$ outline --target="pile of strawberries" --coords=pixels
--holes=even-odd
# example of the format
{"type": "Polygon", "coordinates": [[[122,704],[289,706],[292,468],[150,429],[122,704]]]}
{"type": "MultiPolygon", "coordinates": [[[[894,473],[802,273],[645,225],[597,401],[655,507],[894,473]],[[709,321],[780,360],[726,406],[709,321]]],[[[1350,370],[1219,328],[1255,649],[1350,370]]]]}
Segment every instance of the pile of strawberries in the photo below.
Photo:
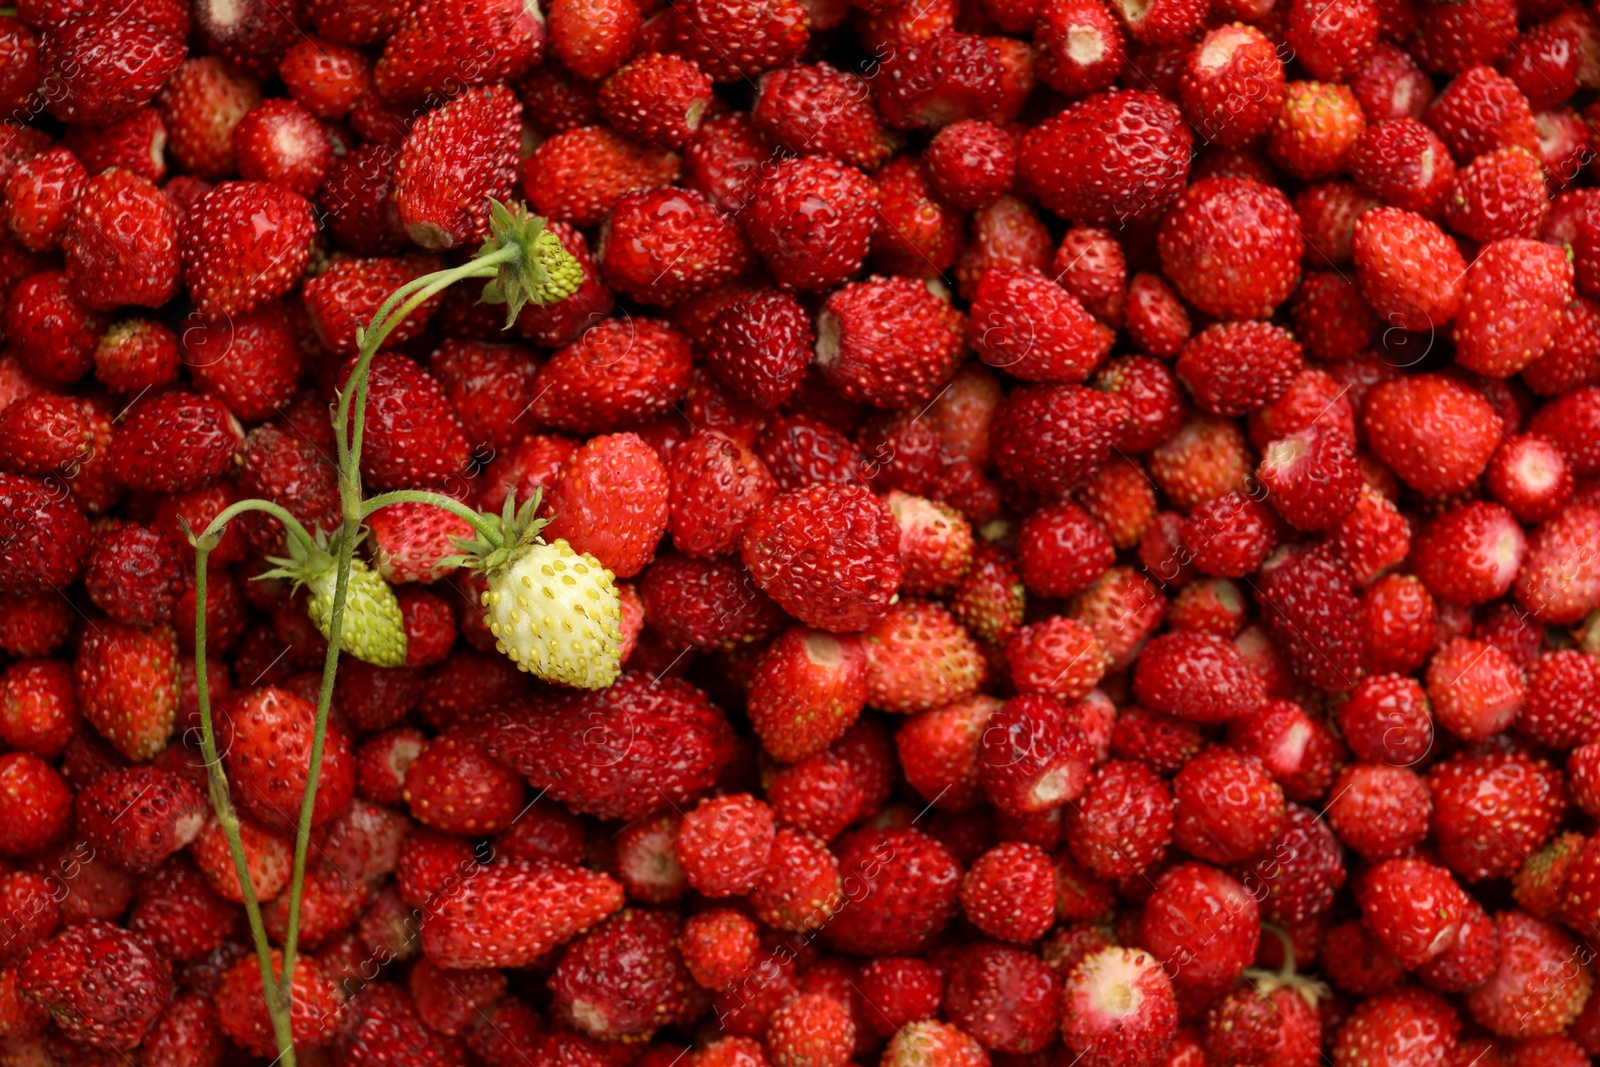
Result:
{"type": "Polygon", "coordinates": [[[85,0],[23,0],[0,20],[0,651],[0,1066],[191,1067],[265,1063],[280,1055],[243,902],[253,893],[276,960],[293,926],[295,1062],[323,1067],[1580,1067],[1600,1046],[1600,414],[1600,18],[1562,0],[552,0],[85,0]],[[298,920],[289,915],[293,836],[311,761],[327,608],[269,569],[287,553],[283,524],[257,511],[227,525],[196,604],[194,532],[241,498],[262,497],[324,534],[344,515],[331,408],[383,299],[414,278],[469,259],[489,235],[493,202],[527,202],[583,270],[572,296],[507,314],[468,280],[418,305],[372,361],[360,468],[365,491],[430,489],[492,514],[542,493],[543,540],[620,601],[620,624],[516,652],[484,604],[524,619],[457,556],[474,527],[432,503],[398,503],[372,514],[360,553],[404,628],[369,637],[403,666],[340,660],[298,920]],[[194,655],[196,611],[207,624],[205,671],[250,878],[244,885],[208,792],[194,655]]]}

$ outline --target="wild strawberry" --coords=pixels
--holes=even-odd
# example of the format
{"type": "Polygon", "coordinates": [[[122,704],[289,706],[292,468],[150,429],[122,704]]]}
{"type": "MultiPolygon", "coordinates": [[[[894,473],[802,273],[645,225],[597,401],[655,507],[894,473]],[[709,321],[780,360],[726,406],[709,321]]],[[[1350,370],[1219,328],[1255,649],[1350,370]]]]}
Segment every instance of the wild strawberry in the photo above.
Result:
{"type": "Polygon", "coordinates": [[[92,354],[104,322],[76,297],[76,288],[63,271],[46,271],[29,276],[12,288],[5,309],[5,331],[24,370],[47,381],[64,384],[82,378],[92,367],[92,354]]]}
{"type": "Polygon", "coordinates": [[[1376,1067],[1396,1067],[1409,1061],[1443,1062],[1456,1048],[1460,1022],[1453,1008],[1437,994],[1418,989],[1410,988],[1391,992],[1381,992],[1358,1005],[1336,1037],[1332,1052],[1335,1064],[1371,1063],[1376,1067]]]}
{"type": "Polygon", "coordinates": [[[1268,153],[1271,161],[1294,177],[1309,181],[1330,177],[1346,169],[1348,157],[1365,128],[1365,120],[1352,93],[1343,85],[1313,81],[1294,81],[1287,84],[1285,104],[1268,136],[1268,153]]]}
{"type": "Polygon", "coordinates": [[[545,503],[552,516],[545,537],[566,541],[577,552],[591,555],[619,577],[633,577],[650,559],[668,521],[668,478],[655,452],[632,433],[598,436],[579,448],[563,466],[545,503]]]}
{"type": "Polygon", "coordinates": [[[1068,596],[1090,585],[1115,559],[1114,549],[1104,530],[1078,504],[1064,503],[1038,509],[1026,518],[1018,535],[1018,559],[1024,584],[1034,593],[1045,596],[1068,596]]]}
{"type": "Polygon", "coordinates": [[[1270,40],[1255,27],[1236,23],[1213,29],[1187,57],[1180,84],[1180,97],[1186,115],[1205,139],[1225,147],[1241,147],[1269,130],[1285,98],[1283,65],[1270,40]]]}
{"type": "Polygon", "coordinates": [[[347,45],[312,37],[304,37],[289,48],[279,65],[278,74],[292,98],[317,119],[338,121],[344,119],[357,99],[370,89],[372,63],[365,54],[347,45]]]}
{"type": "Polygon", "coordinates": [[[480,747],[463,738],[444,735],[427,744],[406,769],[403,796],[413,816],[425,825],[448,832],[480,835],[506,829],[523,809],[524,793],[522,779],[484,754],[480,747]]]}
{"type": "Polygon", "coordinates": [[[693,985],[674,942],[680,925],[676,917],[662,912],[624,909],[581,936],[569,948],[550,979],[554,1013],[579,1031],[606,1041],[647,1034],[658,1024],[684,1015],[693,985]]]}
{"type": "MultiPolygon", "coordinates": [[[[481,0],[460,8],[432,1],[407,9],[390,37],[381,32],[372,40],[386,39],[382,55],[373,71],[373,86],[384,99],[399,104],[415,104],[431,98],[450,96],[465,88],[516,80],[543,57],[545,31],[544,20],[538,10],[511,0],[481,0]]],[[[366,44],[372,41],[345,40],[351,44],[366,44]]]]}
{"type": "Polygon", "coordinates": [[[646,620],[654,632],[674,647],[691,646],[702,649],[731,649],[762,641],[783,626],[786,619],[781,610],[755,588],[747,570],[736,561],[694,559],[680,555],[669,555],[656,562],[646,573],[639,587],[646,620]]]}
{"type": "MultiPolygon", "coordinates": [[[[991,203],[1010,191],[1015,179],[1017,163],[1016,145],[1011,135],[988,121],[973,119],[945,126],[935,135],[924,153],[931,185],[940,198],[955,207],[965,209],[979,208],[991,203]]],[[[1059,5],[1064,9],[1072,5],[1059,5]]]]}
{"type": "Polygon", "coordinates": [[[1301,244],[1290,203],[1277,191],[1247,179],[1219,178],[1201,180],[1184,193],[1162,225],[1160,244],[1164,271],[1181,294],[1205,312],[1225,318],[1256,318],[1266,316],[1292,292],[1298,273],[1301,244]],[[1229,220],[1247,216],[1254,220],[1243,229],[1235,229],[1229,220]]]}
{"type": "Polygon", "coordinates": [[[97,341],[93,354],[95,378],[112,393],[121,394],[136,393],[172,382],[177,378],[179,363],[177,339],[166,326],[144,319],[128,319],[111,325],[97,341]]]}
{"type": "Polygon", "coordinates": [[[1003,479],[1020,489],[1042,495],[1058,494],[1077,487],[1107,460],[1127,410],[1126,401],[1106,393],[1073,385],[1039,384],[1012,390],[996,415],[991,432],[995,463],[1003,479]]]}
{"type": "Polygon", "coordinates": [[[1139,925],[1139,939],[1158,960],[1163,960],[1178,992],[1209,998],[1231,985],[1254,957],[1258,938],[1259,909],[1256,901],[1228,874],[1202,863],[1186,862],[1171,868],[1158,877],[1143,910],[1139,925]]]}
{"type": "Polygon", "coordinates": [[[1449,147],[1457,162],[1466,162],[1497,148],[1520,147],[1536,153],[1538,149],[1538,132],[1530,105],[1514,82],[1486,66],[1476,65],[1461,71],[1431,104],[1423,118],[1449,147]]]}
{"type": "Polygon", "coordinates": [[[711,79],[692,60],[673,54],[647,52],[609,75],[599,88],[598,99],[600,111],[618,132],[640,143],[667,148],[679,148],[693,138],[711,101],[711,79]]]}
{"type": "Polygon", "coordinates": [[[1136,90],[1110,90],[1086,98],[1028,131],[1023,138],[1018,170],[1024,184],[1038,194],[1046,208],[1080,225],[1102,225],[1160,216],[1181,193],[1188,171],[1192,137],[1176,105],[1155,93],[1136,90]]]}
{"type": "Polygon", "coordinates": [[[1370,123],[1386,122],[1392,118],[1420,118],[1434,100],[1434,83],[1407,53],[1386,40],[1380,40],[1366,60],[1366,66],[1350,79],[1350,89],[1362,106],[1362,113],[1370,123]]]}
{"type": "Polygon", "coordinates": [[[956,1026],[930,1019],[911,1022],[896,1032],[883,1052],[882,1067],[918,1067],[925,1064],[929,1067],[979,1067],[989,1059],[984,1047],[956,1026]]]}
{"type": "MultiPolygon", "coordinates": [[[[769,862],[750,894],[749,902],[759,920],[775,929],[808,934],[827,924],[845,903],[839,861],[820,838],[802,831],[780,828],[776,833],[769,862]]],[[[937,883],[943,875],[936,871],[931,876],[937,883]]]]}
{"type": "MultiPolygon", "coordinates": [[[[441,485],[467,464],[468,448],[460,421],[449,408],[438,381],[407,357],[385,352],[371,360],[368,381],[369,398],[364,423],[363,475],[377,487],[441,485]]],[[[341,370],[341,378],[348,376],[357,361],[353,356],[341,370]]]]}
{"type": "Polygon", "coordinates": [[[429,959],[441,967],[491,967],[520,966],[579,934],[622,907],[622,888],[606,876],[558,863],[511,860],[477,869],[459,883],[458,890],[439,901],[423,926],[423,945],[429,959]]]}
{"type": "MultiPolygon", "coordinates": [[[[1376,331],[1377,321],[1359,293],[1354,280],[1331,272],[1310,272],[1304,278],[1290,309],[1298,336],[1304,339],[1310,355],[1320,360],[1335,360],[1357,358],[1367,350],[1376,331]]],[[[1295,379],[1304,388],[1312,384],[1332,383],[1332,379],[1319,371],[1305,370],[1295,379]]],[[[1330,395],[1337,392],[1345,412],[1351,410],[1348,400],[1335,388],[1330,395]]],[[[1320,403],[1310,414],[1315,414],[1323,409],[1320,403]]],[[[1257,437],[1252,424],[1252,438],[1257,437]]],[[[1339,418],[1336,413],[1329,421],[1339,418]]]]}
{"type": "Polygon", "coordinates": [[[65,122],[97,127],[121,119],[148,103],[183,61],[185,32],[175,33],[142,18],[133,17],[106,24],[96,16],[72,19],[41,34],[38,58],[46,106],[52,116],[65,122]]]}
{"type": "Polygon", "coordinates": [[[227,66],[218,56],[201,56],[184,61],[157,97],[157,106],[168,135],[167,148],[175,162],[188,173],[213,182],[227,177],[235,171],[232,132],[245,114],[262,101],[256,80],[227,66]]]}
{"type": "Polygon", "coordinates": [[[805,757],[791,766],[781,767],[764,776],[766,795],[779,824],[806,831],[826,841],[835,838],[860,815],[864,798],[849,764],[825,751],[805,757]]]}
{"type": "Polygon", "coordinates": [[[4,815],[4,832],[0,836],[0,851],[10,856],[32,855],[60,841],[67,832],[73,817],[73,802],[70,786],[52,766],[33,754],[18,752],[0,756],[0,783],[5,789],[5,801],[0,806],[0,814],[4,815]]]}
{"type": "MultiPolygon", "coordinates": [[[[772,159],[773,150],[752,125],[750,117],[742,112],[726,112],[705,118],[697,137],[684,148],[684,186],[700,193],[724,211],[739,212],[746,207],[763,172],[772,159]]],[[[530,100],[530,109],[536,105],[530,100]]]]}
{"type": "Polygon", "coordinates": [[[628,59],[638,44],[643,14],[634,0],[617,0],[593,6],[564,0],[550,4],[547,15],[550,46],[562,65],[582,79],[593,81],[603,78],[628,59]]]}
{"type": "Polygon", "coordinates": [[[1575,390],[1548,403],[1529,420],[1528,429],[1549,438],[1566,459],[1576,478],[1588,478],[1600,473],[1600,449],[1593,440],[1594,429],[1600,425],[1600,388],[1591,386],[1575,390]]]}
{"type": "Polygon", "coordinates": [[[1196,857],[1223,864],[1241,861],[1264,850],[1282,829],[1284,814],[1283,792],[1266,773],[1259,761],[1221,746],[1201,750],[1178,774],[1172,783],[1175,802],[1174,842],[1196,857]]]}
{"type": "Polygon", "coordinates": [[[1470,485],[1487,463],[1501,437],[1500,424],[1491,406],[1482,394],[1452,379],[1436,375],[1422,374],[1381,383],[1368,395],[1362,424],[1372,451],[1412,488],[1429,495],[1458,492],[1470,485]]]}
{"type": "Polygon", "coordinates": [[[804,49],[813,18],[810,9],[799,0],[781,0],[752,9],[724,0],[691,0],[674,11],[672,22],[678,48],[690,56],[719,83],[753,78],[759,73],[783,66],[804,49]]]}
{"type": "Polygon", "coordinates": [[[80,645],[76,666],[80,689],[85,695],[82,711],[86,720],[121,752],[134,760],[148,760],[165,747],[175,719],[177,700],[177,642],[172,628],[164,624],[147,630],[110,621],[91,627],[80,645]]]}
{"type": "Polygon", "coordinates": [[[690,917],[684,924],[678,940],[678,945],[691,977],[704,988],[715,991],[731,985],[752,964],[759,949],[758,930],[753,920],[741,912],[727,908],[712,908],[690,917]]]}
{"type": "Polygon", "coordinates": [[[1505,653],[1492,645],[1468,638],[1456,637],[1444,644],[1429,661],[1427,673],[1428,695],[1439,723],[1455,735],[1467,740],[1478,740],[1492,736],[1510,724],[1521,709],[1525,693],[1521,672],[1505,653]]]}
{"type": "Polygon", "coordinates": [[[58,247],[88,175],[83,165],[70,150],[57,146],[17,165],[5,183],[6,223],[12,234],[23,247],[33,252],[48,252],[58,247]]]}
{"type": "Polygon", "coordinates": [[[998,1051],[1024,1055],[1053,1042],[1060,1026],[1061,980],[1038,956],[1014,946],[978,941],[952,953],[943,1009],[947,1018],[981,1043],[998,1051]]]}
{"type": "Polygon", "coordinates": [[[1467,882],[1510,876],[1520,867],[1524,857],[1541,847],[1557,828],[1566,805],[1560,774],[1545,761],[1510,752],[1461,752],[1429,769],[1428,780],[1434,798],[1432,828],[1441,858],[1467,882]]]}
{"type": "Polygon", "coordinates": [[[528,200],[541,216],[585,228],[598,225],[621,196],[632,191],[670,186],[679,176],[680,158],[666,150],[641,147],[628,142],[603,125],[589,125],[560,133],[541,144],[527,160],[523,172],[524,190],[528,200]]]}
{"type": "Polygon", "coordinates": [[[868,699],[874,706],[897,712],[915,712],[970,697],[984,679],[985,667],[976,643],[942,606],[924,601],[903,598],[865,630],[868,699]]]}
{"type": "Polygon", "coordinates": [[[1090,316],[1076,297],[1037,273],[998,269],[987,272],[978,286],[967,325],[968,338],[983,361],[1027,381],[1081,382],[1109,352],[1113,333],[1090,316]]]}
{"type": "Polygon", "coordinates": [[[821,157],[803,157],[779,162],[756,188],[745,223],[751,242],[776,280],[785,286],[808,291],[831,289],[854,273],[866,255],[874,226],[873,214],[880,197],[862,172],[821,157]],[[819,201],[829,206],[826,219],[817,215],[815,205],[819,201]]]}
{"type": "Polygon", "coordinates": [[[531,415],[539,423],[575,434],[607,433],[665,413],[681,400],[689,385],[692,362],[688,339],[660,322],[646,319],[614,318],[605,320],[584,331],[580,338],[562,349],[540,368],[531,415]]]}
{"type": "Polygon", "coordinates": [[[1402,965],[1414,968],[1439,956],[1452,945],[1470,901],[1446,869],[1423,860],[1404,858],[1384,860],[1365,873],[1357,893],[1365,925],[1383,948],[1395,956],[1402,965]]]}
{"type": "Polygon", "coordinates": [[[879,957],[863,965],[855,985],[862,998],[872,1007],[866,1020],[873,1033],[881,1037],[892,1037],[910,1023],[931,1019],[936,1015],[943,995],[944,977],[937,969],[923,960],[910,957],[879,957]]]}
{"type": "Polygon", "coordinates": [[[1504,595],[1510,588],[1525,555],[1525,540],[1521,528],[1509,512],[1496,504],[1477,502],[1447,511],[1429,524],[1415,540],[1411,557],[1416,574],[1436,597],[1456,604],[1484,603],[1504,595]]]}
{"type": "Polygon", "coordinates": [[[1526,240],[1496,240],[1484,247],[1465,276],[1455,330],[1457,361],[1467,369],[1498,378],[1513,375],[1543,355],[1558,330],[1561,313],[1571,301],[1570,264],[1560,250],[1541,242],[1526,240]]]}
{"type": "Polygon", "coordinates": [[[309,255],[314,226],[309,204],[303,197],[279,186],[257,182],[224,182],[205,195],[183,221],[180,237],[184,281],[203,316],[220,317],[247,311],[288,291],[298,280],[309,255]]]}
{"type": "Polygon", "coordinates": [[[1406,767],[1357,762],[1344,768],[1334,781],[1326,814],[1333,830],[1344,844],[1369,861],[1377,861],[1403,855],[1422,841],[1428,831],[1428,821],[1432,806],[1427,785],[1421,777],[1406,767]]]}
{"type": "Polygon", "coordinates": [[[1344,0],[1334,5],[1318,7],[1303,0],[1289,8],[1285,38],[1288,46],[1313,77],[1326,81],[1346,81],[1363,69],[1378,40],[1379,18],[1376,5],[1366,0],[1344,0]]]}
{"type": "Polygon", "coordinates": [[[1278,525],[1271,511],[1255,499],[1238,492],[1231,492],[1200,505],[1183,523],[1179,531],[1179,537],[1189,562],[1206,574],[1231,578],[1240,578],[1255,572],[1276,545],[1278,525]]]}
{"type": "Polygon", "coordinates": [[[1503,1037],[1538,1037],[1560,1032],[1574,1020],[1592,990],[1592,978],[1584,968],[1569,968],[1566,963],[1578,949],[1577,943],[1562,929],[1513,908],[1496,914],[1494,922],[1500,936],[1500,964],[1484,983],[1466,994],[1466,1004],[1474,1019],[1492,1032],[1503,1037]]]}
{"type": "Polygon", "coordinates": [[[1065,834],[1072,856],[1094,874],[1109,879],[1127,878],[1145,872],[1162,857],[1173,836],[1172,794],[1166,784],[1146,764],[1119,760],[1104,763],[1091,775],[1085,794],[1064,811],[1065,834]]]}
{"type": "Polygon", "coordinates": [[[122,866],[136,873],[148,873],[196,837],[205,820],[205,797],[190,778],[151,767],[131,767],[108,772],[95,779],[79,793],[76,804],[78,828],[91,845],[122,866]]]}
{"type": "MultiPolygon", "coordinates": [[[[1518,729],[1540,745],[1562,751],[1597,739],[1597,726],[1600,722],[1600,666],[1593,658],[1578,650],[1565,649],[1542,652],[1527,666],[1527,698],[1517,720],[1518,729]]],[[[0,730],[5,725],[0,718],[0,730]]]]}
{"type": "Polygon", "coordinates": [[[1541,225],[1550,208],[1543,166],[1539,158],[1522,148],[1506,148],[1487,152],[1462,169],[1452,182],[1444,204],[1445,222],[1452,230],[1474,240],[1486,242],[1517,238],[1531,239],[1539,234],[1541,225]]]}
{"type": "Polygon", "coordinates": [[[1156,275],[1140,272],[1130,280],[1126,301],[1125,322],[1130,336],[1138,348],[1155,356],[1170,358],[1177,354],[1188,337],[1191,329],[1188,314],[1166,281],[1156,275]]]}
{"type": "Polygon", "coordinates": [[[11,747],[49,759],[58,756],[77,731],[81,722],[71,666],[54,658],[16,661],[6,669],[0,696],[0,739],[11,747]]]}
{"type": "MultiPolygon", "coordinates": [[[[288,885],[292,871],[293,844],[291,839],[269,830],[244,813],[240,815],[240,835],[248,875],[258,900],[272,900],[288,885]]],[[[203,827],[190,846],[190,854],[213,889],[224,899],[243,903],[244,892],[235,867],[230,845],[219,822],[213,818],[203,827]]]]}
{"type": "Polygon", "coordinates": [[[693,191],[673,189],[632,192],[619,199],[601,233],[597,254],[606,278],[616,289],[636,299],[650,304],[671,305],[745,272],[752,256],[738,228],[723,218],[709,201],[693,191]]]}
{"type": "Polygon", "coordinates": [[[901,765],[912,788],[927,801],[943,810],[958,811],[970,809],[981,797],[978,761],[978,744],[988,719],[1001,703],[994,698],[978,696],[913,716],[897,732],[895,741],[901,765]]]}
{"type": "Polygon", "coordinates": [[[1486,485],[1494,499],[1509,509],[1523,523],[1535,523],[1554,516],[1563,508],[1573,492],[1573,477],[1565,457],[1548,439],[1538,434],[1526,433],[1508,437],[1495,449],[1485,473],[1486,485]]]}
{"type": "Polygon", "coordinates": [[[1344,692],[1354,685],[1361,672],[1365,641],[1358,602],[1352,592],[1350,571],[1325,548],[1305,549],[1284,548],[1264,566],[1254,586],[1263,610],[1264,622],[1289,659],[1298,678],[1326,692],[1344,692]]]}
{"type": "Polygon", "coordinates": [[[1391,325],[1414,331],[1437,330],[1454,317],[1460,302],[1465,264],[1455,246],[1432,222],[1412,213],[1388,207],[1371,209],[1357,220],[1353,242],[1353,252],[1361,294],[1378,316],[1391,325]]]}
{"type": "Polygon", "coordinates": [[[1141,703],[1154,710],[1200,723],[1222,722],[1253,711],[1264,698],[1261,680],[1231,644],[1211,635],[1188,631],[1174,631],[1152,640],[1140,655],[1133,680],[1134,691],[1141,703]]]}
{"type": "MultiPolygon", "coordinates": [[[[218,1023],[227,1036],[256,1055],[271,1056],[279,1051],[273,1023],[268,1014],[262,983],[261,963],[251,955],[241,959],[223,974],[215,998],[218,1023]]],[[[316,1048],[331,1043],[341,1021],[344,993],[313,959],[296,960],[292,983],[293,1007],[290,1016],[290,1029],[296,1048],[316,1048]]],[[[270,957],[275,978],[282,977],[282,953],[274,948],[270,957]]]]}
{"type": "Polygon", "coordinates": [[[514,187],[521,105],[507,88],[496,87],[469,91],[421,118],[405,139],[395,173],[395,199],[403,226],[413,240],[427,248],[444,249],[480,241],[490,233],[488,200],[509,200],[514,187]]]}
{"type": "Polygon", "coordinates": [[[682,682],[628,673],[609,689],[572,700],[553,713],[509,710],[493,722],[483,743],[490,755],[520,773],[576,811],[616,818],[637,818],[669,804],[683,805],[706,791],[732,756],[731,731],[722,715],[700,691],[682,682]],[[576,723],[589,724],[573,732],[576,723]]]}
{"type": "Polygon", "coordinates": [[[390,146],[370,143],[333,159],[318,197],[327,211],[326,220],[330,231],[342,246],[362,255],[390,255],[410,249],[410,241],[402,226],[394,199],[394,175],[400,153],[390,146]]]}
{"type": "Polygon", "coordinates": [[[991,717],[981,737],[978,754],[979,777],[989,801],[1008,813],[1022,815],[1048,811],[1076,799],[1084,790],[1094,752],[1084,734],[1080,709],[1044,696],[1020,696],[1006,702],[991,717]]]}
{"type": "Polygon", "coordinates": [[[871,246],[872,262],[882,272],[930,281],[940,280],[955,261],[962,243],[960,215],[937,196],[930,185],[927,169],[921,161],[906,155],[892,160],[873,175],[880,199],[871,246]]]}
{"type": "Polygon", "coordinates": [[[238,172],[246,180],[277,183],[303,196],[313,196],[322,184],[333,155],[333,149],[314,116],[297,102],[280,97],[262,103],[247,113],[235,128],[234,147],[238,172]]]}
{"type": "Polygon", "coordinates": [[[34,952],[23,962],[18,979],[23,994],[50,1011],[63,1031],[86,1044],[102,1049],[129,1050],[137,1046],[172,994],[171,966],[146,939],[105,922],[94,921],[71,927],[34,952]]]}

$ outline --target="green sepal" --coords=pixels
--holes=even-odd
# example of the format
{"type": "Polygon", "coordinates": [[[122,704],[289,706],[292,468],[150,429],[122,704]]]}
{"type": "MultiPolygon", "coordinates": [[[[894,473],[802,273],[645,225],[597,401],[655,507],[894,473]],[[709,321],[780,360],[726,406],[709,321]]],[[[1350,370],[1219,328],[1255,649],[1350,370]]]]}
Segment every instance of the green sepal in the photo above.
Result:
{"type": "Polygon", "coordinates": [[[527,547],[540,541],[540,533],[550,520],[535,518],[542,498],[542,490],[536,490],[520,507],[515,504],[514,494],[507,494],[500,516],[485,512],[480,513],[484,523],[496,532],[500,539],[498,546],[485,538],[481,532],[471,539],[452,538],[462,554],[445,558],[440,565],[464,567],[476,573],[486,574],[505,566],[525,552],[527,547]]]}
{"type": "Polygon", "coordinates": [[[511,208],[489,197],[491,236],[481,247],[477,255],[483,257],[509,247],[518,249],[517,256],[499,265],[497,275],[484,286],[481,302],[507,305],[507,328],[514,324],[523,306],[530,301],[541,306],[553,304],[574,294],[584,281],[584,272],[578,261],[563,248],[557,235],[546,228],[544,218],[530,214],[521,203],[511,208]]]}
{"type": "MultiPolygon", "coordinates": [[[[352,558],[341,625],[340,645],[349,655],[378,666],[395,667],[404,665],[408,651],[403,613],[392,587],[362,559],[352,558]]],[[[288,557],[268,557],[275,567],[256,578],[284,578],[308,589],[307,614],[325,638],[332,640],[332,614],[337,582],[337,553],[342,529],[331,542],[319,529],[312,545],[290,536],[288,557]]]]}

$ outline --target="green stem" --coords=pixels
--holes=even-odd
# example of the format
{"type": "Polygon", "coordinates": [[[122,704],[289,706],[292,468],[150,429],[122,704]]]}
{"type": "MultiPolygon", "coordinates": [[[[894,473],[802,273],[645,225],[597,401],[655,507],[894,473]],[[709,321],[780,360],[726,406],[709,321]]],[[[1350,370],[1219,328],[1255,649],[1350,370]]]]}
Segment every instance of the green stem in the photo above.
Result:
{"type": "Polygon", "coordinates": [[[497,548],[502,546],[503,540],[496,528],[485,521],[479,512],[455,499],[439,493],[416,490],[400,490],[378,495],[368,499],[362,504],[361,515],[363,520],[384,507],[404,503],[416,503],[429,504],[452,513],[470,524],[488,543],[497,548]]]}
{"type": "Polygon", "coordinates": [[[264,997],[284,1067],[296,1067],[292,1028],[292,989],[311,829],[341,645],[342,627],[355,545],[362,521],[377,508],[398,502],[432,503],[462,517],[494,545],[502,542],[498,531],[487,527],[477,513],[447,496],[417,491],[390,493],[362,503],[360,461],[370,362],[394,329],[416,308],[460,279],[495,277],[499,266],[522,253],[509,245],[479,259],[414,279],[390,294],[373,317],[371,328],[363,333],[358,360],[339,395],[335,425],[339,457],[342,522],[328,642],[297,829],[281,972],[275,980],[272,972],[271,947],[246,861],[239,822],[231,803],[227,778],[217,749],[206,671],[206,568],[209,555],[228,522],[247,511],[263,511],[281,520],[288,534],[310,547],[315,543],[302,524],[282,506],[263,500],[241,500],[218,514],[196,540],[196,596],[195,643],[196,683],[211,800],[230,848],[262,972],[264,997]]]}
{"type": "Polygon", "coordinates": [[[293,516],[269,501],[245,500],[228,507],[212,521],[196,543],[195,640],[196,696],[202,722],[201,746],[207,769],[210,798],[230,850],[262,974],[264,998],[285,1067],[295,1067],[290,1005],[281,995],[272,972],[271,948],[245,855],[238,818],[231,804],[228,783],[217,746],[208,682],[206,651],[207,627],[205,610],[209,557],[215,538],[232,518],[251,510],[276,514],[295,535],[306,539],[307,534],[293,516]]]}
{"type": "Polygon", "coordinates": [[[329,639],[318,701],[305,791],[297,828],[281,977],[277,988],[281,999],[292,1007],[292,983],[300,932],[300,916],[312,821],[341,646],[342,625],[354,549],[364,512],[361,494],[360,461],[370,363],[393,329],[420,305],[461,279],[496,276],[498,265],[520,254],[510,246],[483,258],[411,281],[387,298],[373,317],[374,328],[364,333],[358,360],[340,393],[336,419],[336,436],[340,442],[340,475],[343,535],[339,540],[335,592],[329,619],[329,639]]]}

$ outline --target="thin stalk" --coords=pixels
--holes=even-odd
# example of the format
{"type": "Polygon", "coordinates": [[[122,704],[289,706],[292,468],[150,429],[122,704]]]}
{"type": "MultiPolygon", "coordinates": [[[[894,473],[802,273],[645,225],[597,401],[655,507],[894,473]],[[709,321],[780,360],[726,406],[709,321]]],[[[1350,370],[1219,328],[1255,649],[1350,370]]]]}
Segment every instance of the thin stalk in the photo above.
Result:
{"type": "Polygon", "coordinates": [[[292,984],[300,931],[300,917],[312,821],[341,646],[342,625],[354,549],[364,514],[361,495],[360,461],[370,362],[394,328],[419,305],[459,280],[475,277],[494,278],[499,264],[515,257],[519,251],[509,246],[485,257],[411,281],[387,298],[373,317],[374,327],[364,333],[357,362],[340,393],[336,419],[336,435],[342,445],[340,478],[343,521],[337,564],[335,592],[329,619],[329,639],[319,694],[305,791],[297,827],[281,976],[277,987],[280,998],[292,1008],[292,984]],[[347,446],[343,435],[349,431],[347,446]]]}
{"type": "Polygon", "coordinates": [[[248,511],[262,511],[280,519],[290,534],[310,544],[310,536],[292,514],[270,501],[246,500],[235,503],[216,516],[196,541],[195,604],[195,647],[196,693],[201,720],[201,745],[206,764],[210,798],[230,850],[262,974],[264,997],[285,1067],[296,1067],[292,1039],[291,1006],[281,995],[272,972],[271,947],[248,868],[237,815],[232,807],[227,779],[217,747],[208,681],[206,652],[207,638],[206,604],[209,554],[229,521],[248,511]]]}
{"type": "Polygon", "coordinates": [[[361,515],[363,520],[382,508],[401,503],[418,503],[429,504],[452,513],[470,524],[488,543],[497,548],[504,543],[496,527],[484,521],[480,513],[455,499],[439,493],[416,490],[400,490],[378,495],[368,499],[362,504],[361,515]]]}

